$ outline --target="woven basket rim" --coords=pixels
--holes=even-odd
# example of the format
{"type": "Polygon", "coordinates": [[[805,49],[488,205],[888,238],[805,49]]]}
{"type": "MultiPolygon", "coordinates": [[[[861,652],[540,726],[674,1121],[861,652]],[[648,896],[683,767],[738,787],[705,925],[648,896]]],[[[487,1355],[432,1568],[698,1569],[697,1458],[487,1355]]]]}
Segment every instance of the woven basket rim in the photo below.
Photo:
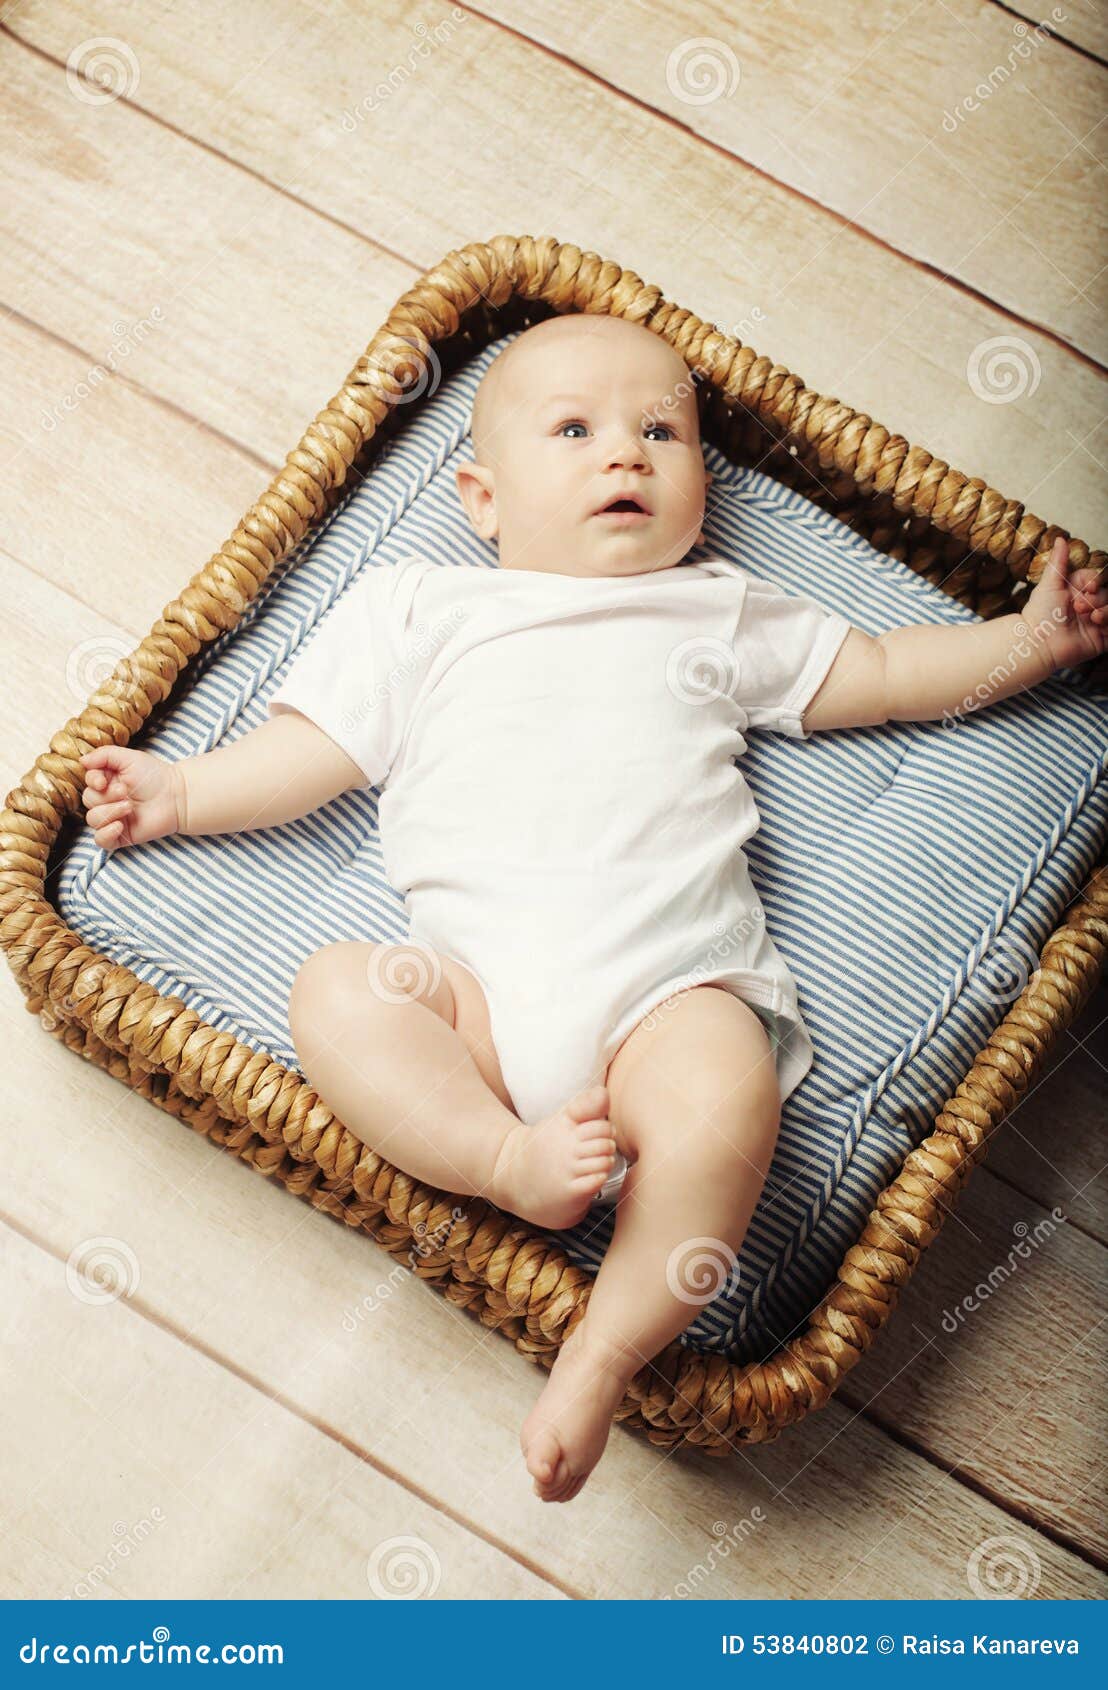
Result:
{"type": "MultiPolygon", "coordinates": [[[[505,313],[604,312],[628,318],[663,336],[708,383],[722,450],[734,461],[741,438],[784,483],[827,472],[839,485],[813,494],[876,544],[890,535],[890,510],[925,537],[911,564],[922,573],[937,562],[945,591],[992,608],[1016,580],[1036,580],[1058,535],[1069,539],[1075,567],[1108,561],[1068,534],[834,398],[828,398],[611,261],[551,238],[500,236],[452,251],[403,293],[335,396],[321,410],[236,529],[9,793],[0,823],[0,939],[30,1011],[68,1045],[324,1210],[364,1229],[394,1255],[420,1258],[415,1269],[545,1367],[585,1312],[592,1281],[548,1235],[480,1200],[432,1190],[389,1164],[343,1127],[300,1074],[252,1050],[83,943],[45,896],[49,859],[66,818],[82,818],[82,753],[105,743],[127,744],[173,691],[191,658],[237,623],[275,568],[329,512],[362,453],[423,401],[409,392],[411,370],[424,379],[439,346],[464,359],[507,332],[505,313]],[[969,554],[947,569],[953,553],[926,549],[936,534],[969,554]]],[[[616,1418],[663,1446],[691,1443],[713,1454],[770,1438],[824,1404],[873,1342],[992,1134],[1029,1085],[1056,1035],[1073,1021],[1095,985],[1108,945],[1108,870],[1100,866],[1044,946],[1040,966],[936,1117],[932,1134],[906,1156],[803,1329],[763,1361],[743,1364],[674,1342],[638,1372],[616,1418]]]]}

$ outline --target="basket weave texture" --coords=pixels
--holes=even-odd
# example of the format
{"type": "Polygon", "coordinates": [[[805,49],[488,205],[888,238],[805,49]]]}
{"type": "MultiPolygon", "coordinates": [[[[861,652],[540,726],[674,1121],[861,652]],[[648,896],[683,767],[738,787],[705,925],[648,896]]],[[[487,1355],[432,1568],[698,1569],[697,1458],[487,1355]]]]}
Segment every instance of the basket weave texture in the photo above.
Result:
{"type": "MultiPolygon", "coordinates": [[[[484,1201],[428,1189],[349,1133],[298,1073],[247,1047],[87,946],[61,919],[46,895],[48,877],[66,843],[66,823],[83,824],[81,753],[105,743],[128,744],[170,696],[191,658],[235,624],[280,562],[332,508],[438,382],[493,340],[558,312],[619,314],[666,338],[697,374],[703,433],[733,461],[771,473],[986,617],[1018,608],[1021,583],[1036,581],[1059,533],[1071,540],[1072,565],[1104,568],[1106,559],[978,480],[961,473],[678,306],[620,265],[556,240],[503,236],[451,252],[411,287],[234,532],[9,793],[0,820],[0,940],[31,1012],[64,1044],[314,1206],[359,1229],[541,1365],[549,1368],[563,1339],[585,1313],[592,1280],[547,1236],[484,1201]]],[[[674,1342],[634,1377],[616,1418],[665,1448],[688,1442],[720,1456],[741,1442],[766,1441],[825,1403],[873,1342],[998,1125],[1030,1086],[1055,1038],[1074,1020],[1095,984],[1108,946],[1108,868],[1102,863],[1044,947],[1039,968],[937,1116],[930,1136],[905,1159],[803,1330],[763,1361],[742,1366],[674,1342]]]]}

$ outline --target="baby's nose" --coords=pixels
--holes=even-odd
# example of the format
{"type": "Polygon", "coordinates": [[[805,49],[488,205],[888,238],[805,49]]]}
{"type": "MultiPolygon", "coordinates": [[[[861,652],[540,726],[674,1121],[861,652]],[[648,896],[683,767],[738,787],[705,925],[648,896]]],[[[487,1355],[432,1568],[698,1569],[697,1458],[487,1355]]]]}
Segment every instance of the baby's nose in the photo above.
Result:
{"type": "Polygon", "coordinates": [[[646,463],[646,455],[641,441],[628,437],[625,441],[613,448],[610,461],[613,465],[645,467],[646,463]]]}

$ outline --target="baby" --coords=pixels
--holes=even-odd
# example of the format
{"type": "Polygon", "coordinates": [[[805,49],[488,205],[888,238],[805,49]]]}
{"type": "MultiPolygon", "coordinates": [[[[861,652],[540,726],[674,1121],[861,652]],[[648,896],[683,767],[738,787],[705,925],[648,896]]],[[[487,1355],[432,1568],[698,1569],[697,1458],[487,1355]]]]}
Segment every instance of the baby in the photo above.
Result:
{"type": "Polygon", "coordinates": [[[231,745],[172,764],[135,749],[103,746],[84,755],[88,820],[101,847],[283,824],[355,787],[378,786],[381,842],[389,881],[404,893],[412,927],[406,945],[334,942],[309,957],[294,980],[288,1018],[305,1076],[348,1129],[415,1178],[445,1192],[478,1195],[544,1229],[571,1228],[595,1205],[616,1202],[614,1234],[582,1317],[566,1337],[519,1440],[538,1496],[550,1502],[573,1499],[599,1458],[630,1379],[673,1340],[731,1273],[774,1153],[782,1104],[813,1060],[793,979],[767,932],[742,848],[759,818],[736,760],[751,725],[806,738],[813,730],[942,717],[985,689],[997,701],[1106,649],[1108,592],[1093,569],[1070,573],[1062,539],[1022,612],[973,625],[901,627],[874,639],[810,597],[786,592],[721,559],[684,562],[702,535],[707,486],[691,372],[663,337],[616,317],[551,317],[520,335],[492,362],[475,395],[471,461],[457,470],[458,491],[476,534],[498,546],[499,568],[445,567],[419,556],[363,571],[271,697],[269,719],[231,745]]]}

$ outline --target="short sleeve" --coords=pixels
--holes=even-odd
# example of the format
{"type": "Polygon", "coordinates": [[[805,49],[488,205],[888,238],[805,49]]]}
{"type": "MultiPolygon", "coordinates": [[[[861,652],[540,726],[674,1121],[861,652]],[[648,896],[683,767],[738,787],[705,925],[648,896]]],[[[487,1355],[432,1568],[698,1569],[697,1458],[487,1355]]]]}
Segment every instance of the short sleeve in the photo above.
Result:
{"type": "Polygon", "coordinates": [[[333,604],[294,655],[290,669],[267,702],[270,716],[294,709],[315,723],[355,761],[365,774],[367,786],[379,786],[395,761],[418,688],[424,677],[430,649],[410,620],[411,603],[424,560],[412,559],[397,565],[369,565],[333,604]]]}
{"type": "Polygon", "coordinates": [[[734,696],[747,715],[750,726],[776,729],[791,737],[805,739],[811,736],[803,729],[802,714],[819,689],[852,626],[849,620],[808,595],[789,592],[769,581],[748,575],[736,629],[737,678],[734,696]]]}

